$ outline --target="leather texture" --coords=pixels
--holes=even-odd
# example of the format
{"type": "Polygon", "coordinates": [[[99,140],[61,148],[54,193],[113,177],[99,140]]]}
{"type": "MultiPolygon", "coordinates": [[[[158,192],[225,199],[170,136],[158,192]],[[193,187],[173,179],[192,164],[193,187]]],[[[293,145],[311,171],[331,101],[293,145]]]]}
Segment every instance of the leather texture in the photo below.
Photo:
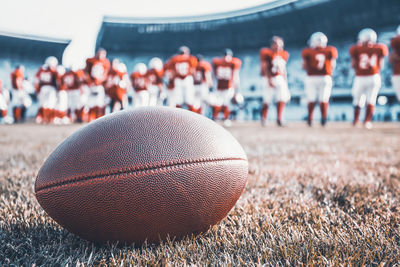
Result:
{"type": "Polygon", "coordinates": [[[36,197],[42,207],[57,222],[71,232],[85,239],[99,242],[116,241],[140,244],[146,240],[151,243],[157,243],[169,236],[179,238],[192,233],[197,234],[205,231],[225,217],[241,195],[247,179],[248,171],[247,157],[241,146],[229,132],[209,119],[189,111],[174,108],[160,107],[146,107],[127,111],[123,111],[103,117],[83,127],[60,144],[48,158],[39,171],[35,185],[36,197]]]}

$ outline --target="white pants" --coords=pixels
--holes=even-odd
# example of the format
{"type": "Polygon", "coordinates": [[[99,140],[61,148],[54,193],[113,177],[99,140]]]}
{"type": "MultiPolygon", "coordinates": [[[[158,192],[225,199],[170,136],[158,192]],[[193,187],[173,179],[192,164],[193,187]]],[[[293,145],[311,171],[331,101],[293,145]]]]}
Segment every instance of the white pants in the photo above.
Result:
{"type": "Polygon", "coordinates": [[[193,82],[193,77],[191,76],[187,76],[187,77],[183,79],[179,78],[175,78],[174,81],[174,85],[175,85],[174,89],[169,91],[168,94],[168,98],[169,106],[174,107],[178,105],[182,106],[183,104],[192,105],[194,104],[195,94],[195,90],[193,82]]]}
{"type": "Polygon", "coordinates": [[[307,76],[305,79],[305,91],[308,102],[315,102],[320,101],[318,102],[328,103],[330,98],[332,87],[332,77],[328,75],[324,75],[326,76],[307,76]]]}
{"type": "Polygon", "coordinates": [[[66,90],[62,90],[58,92],[57,106],[57,110],[62,112],[66,112],[68,109],[68,94],[66,90]]]}
{"type": "Polygon", "coordinates": [[[158,103],[158,98],[160,91],[159,87],[156,85],[150,85],[148,89],[149,98],[148,105],[151,106],[156,106],[158,103]]]}
{"type": "Polygon", "coordinates": [[[87,103],[88,108],[100,107],[104,107],[105,105],[105,94],[104,87],[101,85],[95,85],[91,87],[90,86],[89,94],[88,98],[87,103]]]}
{"type": "Polygon", "coordinates": [[[56,108],[57,100],[57,93],[55,87],[47,85],[41,87],[40,92],[38,97],[39,101],[39,106],[46,109],[54,109],[56,108]]]}
{"type": "Polygon", "coordinates": [[[82,108],[83,107],[83,103],[82,98],[83,100],[83,94],[82,94],[80,89],[76,89],[72,90],[68,90],[68,106],[71,111],[72,112],[73,112],[82,108]]]}
{"type": "Polygon", "coordinates": [[[392,86],[394,90],[396,93],[397,98],[400,103],[400,75],[393,75],[392,78],[392,86]]]}
{"type": "Polygon", "coordinates": [[[228,88],[230,89],[221,90],[217,90],[215,93],[215,103],[214,105],[219,107],[221,106],[225,106],[229,107],[231,104],[233,96],[234,98],[235,92],[234,88],[228,88]]]}
{"type": "Polygon", "coordinates": [[[197,108],[203,107],[208,98],[209,93],[209,89],[207,84],[203,83],[204,84],[195,85],[195,92],[194,107],[197,108]]]}
{"type": "Polygon", "coordinates": [[[365,106],[365,103],[375,105],[376,103],[377,96],[381,86],[381,78],[379,74],[367,76],[356,76],[354,79],[352,91],[353,99],[353,105],[358,106],[362,108],[365,106]]]}
{"type": "Polygon", "coordinates": [[[290,93],[288,87],[287,81],[286,80],[283,76],[279,75],[272,78],[272,82],[273,86],[269,86],[268,78],[264,77],[263,79],[265,88],[264,87],[263,98],[263,103],[270,104],[272,104],[273,98],[275,94],[275,98],[276,102],[288,102],[290,99],[290,93]]]}
{"type": "Polygon", "coordinates": [[[7,101],[5,96],[1,93],[0,94],[0,111],[5,111],[3,110],[7,111],[7,101]]]}
{"type": "Polygon", "coordinates": [[[149,92],[146,90],[142,90],[134,93],[133,100],[135,109],[137,107],[149,106],[149,92]]]}

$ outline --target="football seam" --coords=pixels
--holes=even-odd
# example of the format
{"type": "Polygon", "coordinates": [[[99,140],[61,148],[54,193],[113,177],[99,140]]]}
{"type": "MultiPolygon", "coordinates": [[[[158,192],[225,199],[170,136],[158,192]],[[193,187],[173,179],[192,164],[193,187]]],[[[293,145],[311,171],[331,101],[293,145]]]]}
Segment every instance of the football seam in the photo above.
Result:
{"type": "Polygon", "coordinates": [[[144,173],[150,171],[157,171],[165,169],[192,165],[225,161],[247,161],[247,159],[241,158],[216,158],[214,159],[207,159],[189,160],[181,161],[166,163],[161,163],[157,165],[150,166],[136,167],[128,167],[124,169],[120,169],[115,171],[105,172],[94,175],[88,175],[80,176],[64,180],[64,181],[49,183],[35,188],[36,193],[54,188],[61,187],[66,185],[70,185],[81,182],[103,178],[107,176],[119,175],[130,174],[137,174],[144,173]]]}

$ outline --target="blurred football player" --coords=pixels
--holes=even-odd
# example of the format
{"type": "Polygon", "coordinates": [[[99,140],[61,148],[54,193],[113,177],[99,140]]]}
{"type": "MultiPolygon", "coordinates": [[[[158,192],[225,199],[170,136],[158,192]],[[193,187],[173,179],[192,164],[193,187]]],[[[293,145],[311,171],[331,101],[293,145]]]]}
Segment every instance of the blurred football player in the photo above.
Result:
{"type": "Polygon", "coordinates": [[[308,125],[312,127],[313,114],[314,108],[317,101],[319,102],[321,114],[321,122],[322,126],[325,126],[327,119],[327,111],[332,88],[332,72],[336,65],[336,58],[339,56],[336,48],[332,46],[327,46],[328,40],[327,36],[321,32],[314,32],[309,39],[309,47],[302,50],[303,66],[307,73],[307,76],[305,80],[305,91],[308,102],[308,125]]]}
{"type": "Polygon", "coordinates": [[[208,98],[209,90],[212,86],[212,68],[211,64],[204,60],[202,55],[197,55],[196,57],[198,62],[195,70],[194,77],[195,94],[194,111],[200,114],[205,111],[205,105],[208,98]]]}
{"type": "Polygon", "coordinates": [[[357,125],[359,121],[360,111],[364,106],[367,103],[366,113],[364,122],[364,126],[369,130],[372,126],[371,122],[373,115],[374,109],[376,102],[377,96],[381,86],[381,81],[380,70],[383,66],[383,59],[388,53],[388,49],[386,45],[377,43],[377,35],[375,31],[369,28],[367,28],[360,31],[358,35],[358,43],[352,46],[349,51],[352,59],[352,66],[356,73],[354,80],[352,89],[354,112],[354,118],[353,125],[357,125]]]}
{"type": "Polygon", "coordinates": [[[103,84],[106,81],[108,73],[110,69],[110,61],[106,58],[107,54],[106,50],[102,48],[99,48],[95,56],[96,57],[86,59],[86,66],[85,71],[88,77],[88,82],[90,89],[88,100],[87,104],[89,109],[89,121],[99,118],[105,114],[105,90],[103,84]]]}
{"type": "Polygon", "coordinates": [[[60,91],[64,91],[67,92],[68,99],[67,101],[68,105],[68,109],[67,114],[70,122],[83,122],[83,110],[84,106],[83,99],[83,92],[82,85],[84,77],[84,72],[78,66],[74,64],[65,74],[61,76],[60,91]]]}
{"type": "Polygon", "coordinates": [[[230,114],[230,105],[234,96],[238,90],[240,86],[240,80],[239,73],[242,62],[239,58],[233,57],[233,53],[231,49],[225,49],[223,58],[216,58],[212,60],[214,75],[216,82],[215,103],[213,107],[213,118],[214,120],[218,119],[218,116],[221,111],[223,111],[224,125],[228,127],[231,125],[231,121],[229,120],[230,114]]]}
{"type": "Polygon", "coordinates": [[[0,121],[5,121],[7,117],[7,113],[9,98],[7,95],[6,91],[9,92],[3,88],[3,83],[1,79],[0,81],[0,121]]]}
{"type": "Polygon", "coordinates": [[[397,36],[392,39],[391,42],[392,51],[389,60],[393,67],[392,86],[396,93],[398,101],[400,102],[400,25],[399,25],[396,32],[397,36]]]}
{"type": "Polygon", "coordinates": [[[36,74],[35,86],[38,97],[39,103],[39,108],[36,117],[36,123],[48,123],[52,122],[54,118],[57,101],[57,84],[59,76],[57,70],[58,65],[58,61],[56,57],[50,56],[45,60],[45,64],[40,68],[36,74]]]}
{"type": "Polygon", "coordinates": [[[135,65],[134,70],[130,77],[131,79],[132,86],[135,92],[133,97],[134,107],[139,107],[148,106],[149,104],[149,91],[148,93],[149,81],[147,75],[147,68],[145,64],[143,63],[139,63],[135,65]]]}
{"type": "Polygon", "coordinates": [[[148,91],[149,93],[149,106],[163,105],[162,104],[162,103],[165,97],[165,90],[163,82],[164,73],[164,69],[162,60],[157,57],[153,57],[149,62],[149,68],[147,72],[147,76],[149,83],[148,91]]]}
{"type": "Polygon", "coordinates": [[[25,84],[24,75],[25,67],[19,64],[11,74],[12,96],[11,104],[13,111],[13,116],[14,122],[19,122],[23,120],[25,116],[26,109],[30,106],[32,102],[30,96],[26,91],[24,85],[25,84]]]}
{"type": "Polygon", "coordinates": [[[57,68],[58,79],[57,80],[57,102],[55,111],[53,117],[54,115],[53,122],[56,124],[68,124],[70,123],[70,119],[68,116],[68,94],[66,88],[65,88],[61,85],[62,81],[62,78],[66,71],[64,67],[60,64],[57,68]]]}
{"type": "Polygon", "coordinates": [[[106,85],[107,94],[110,99],[110,105],[111,113],[122,109],[126,109],[128,106],[128,100],[127,91],[129,87],[129,77],[127,73],[127,69],[125,64],[121,62],[117,59],[112,60],[112,66],[107,78],[106,85]]]}
{"type": "Polygon", "coordinates": [[[282,115],[285,105],[290,99],[290,93],[288,87],[286,65],[290,54],[284,50],[284,42],[282,38],[277,36],[273,36],[270,48],[262,48],[260,52],[261,72],[264,82],[263,105],[261,110],[262,124],[265,125],[267,120],[267,116],[269,107],[272,103],[274,94],[277,108],[277,122],[278,126],[282,126],[282,115]]]}
{"type": "Polygon", "coordinates": [[[190,54],[190,50],[187,46],[183,46],[179,48],[178,55],[173,56],[170,60],[169,63],[170,68],[173,70],[173,80],[174,86],[173,90],[168,90],[169,94],[168,98],[169,106],[176,107],[181,107],[185,104],[190,111],[195,111],[194,106],[195,91],[194,84],[193,76],[195,69],[197,65],[197,59],[190,54]]]}
{"type": "Polygon", "coordinates": [[[165,95],[162,91],[161,94],[162,94],[160,97],[160,102],[164,102],[164,96],[167,100],[168,107],[169,106],[173,106],[174,88],[174,70],[173,66],[170,61],[168,61],[164,64],[163,69],[164,67],[164,76],[166,80],[166,84],[167,90],[165,90],[165,95]]]}

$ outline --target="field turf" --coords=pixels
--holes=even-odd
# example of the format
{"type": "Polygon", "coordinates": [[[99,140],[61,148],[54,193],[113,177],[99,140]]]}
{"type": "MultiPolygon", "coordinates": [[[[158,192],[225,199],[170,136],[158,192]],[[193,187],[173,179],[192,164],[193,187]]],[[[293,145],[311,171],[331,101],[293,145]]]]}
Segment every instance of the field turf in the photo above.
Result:
{"type": "Polygon", "coordinates": [[[113,244],[98,245],[82,240],[59,227],[42,209],[36,201],[33,189],[36,173],[50,152],[65,138],[81,126],[40,126],[29,123],[0,127],[0,266],[46,266],[50,265],[73,266],[104,265],[117,266],[142,265],[222,265],[226,266],[247,265],[291,265],[295,266],[326,265],[378,265],[383,266],[400,265],[400,124],[375,124],[375,128],[370,131],[340,123],[331,123],[324,129],[320,127],[308,128],[303,123],[293,123],[284,128],[276,128],[273,124],[264,128],[255,123],[238,123],[229,129],[244,147],[249,159],[249,179],[242,196],[227,218],[200,237],[162,243],[158,245],[144,245],[138,248],[113,244]]]}

